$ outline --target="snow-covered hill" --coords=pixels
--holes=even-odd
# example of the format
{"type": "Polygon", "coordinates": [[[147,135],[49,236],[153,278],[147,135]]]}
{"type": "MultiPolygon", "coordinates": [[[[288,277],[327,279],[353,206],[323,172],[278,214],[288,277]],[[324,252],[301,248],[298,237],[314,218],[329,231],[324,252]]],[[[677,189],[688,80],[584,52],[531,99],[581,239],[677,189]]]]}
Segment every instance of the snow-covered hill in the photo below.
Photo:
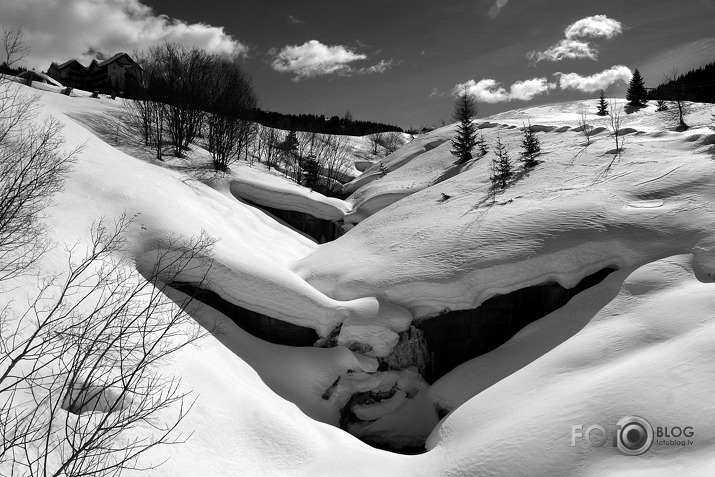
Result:
{"type": "MultiPolygon", "coordinates": [[[[625,149],[618,154],[599,116],[587,116],[597,131],[588,147],[576,126],[581,109],[594,110],[595,100],[518,110],[479,120],[480,130],[491,145],[500,136],[516,160],[524,121],[536,126],[542,145],[541,163],[494,197],[488,194],[490,155],[460,167],[448,151],[453,125],[416,139],[383,160],[388,175],[374,165],[349,185],[353,195],[345,201],[330,199],[291,184],[259,165],[236,164],[225,176],[196,175],[200,152],[188,163],[175,158],[161,164],[101,137],[87,125],[111,117],[121,107],[117,101],[40,92],[41,115],[55,115],[63,124],[68,148],[84,145],[63,191],[57,194],[45,220],[55,242],[89,246],[89,227],[101,217],[135,216],[126,238],[136,267],[146,266],[167,235],[197,236],[202,230],[217,239],[208,287],[233,305],[311,329],[333,347],[294,347],[271,344],[248,334],[211,307],[198,303],[189,313],[208,330],[220,323],[220,331],[175,354],[170,365],[184,389],[199,396],[179,430],[193,434],[186,444],[154,448],[143,459],[163,463],[151,475],[588,475],[599,473],[633,475],[712,474],[715,470],[715,408],[710,403],[715,390],[715,283],[715,132],[709,126],[711,105],[694,105],[688,132],[673,132],[652,106],[625,115],[625,149]],[[568,288],[605,266],[619,269],[599,284],[573,298],[566,306],[527,326],[503,346],[463,364],[429,385],[414,367],[379,366],[411,337],[411,325],[453,310],[475,309],[492,296],[554,281],[568,288]],[[695,432],[692,446],[657,445],[641,456],[624,456],[611,446],[591,447],[584,438],[572,443],[572,425],[614,424],[623,416],[635,414],[645,417],[655,426],[691,426],[695,432]],[[239,198],[357,225],[333,242],[317,245],[239,198]],[[354,434],[397,446],[426,441],[427,453],[404,455],[373,448],[338,427],[347,407],[358,420],[346,426],[354,434]]],[[[41,262],[45,273],[61,272],[67,251],[57,246],[41,262]]],[[[2,298],[20,300],[26,291],[15,289],[2,298]]]]}

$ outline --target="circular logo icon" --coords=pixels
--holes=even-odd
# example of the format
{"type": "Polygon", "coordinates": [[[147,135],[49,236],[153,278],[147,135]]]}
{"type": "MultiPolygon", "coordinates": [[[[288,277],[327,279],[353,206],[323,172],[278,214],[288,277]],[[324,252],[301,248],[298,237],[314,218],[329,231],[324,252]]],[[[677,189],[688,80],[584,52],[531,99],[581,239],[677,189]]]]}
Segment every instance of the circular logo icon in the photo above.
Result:
{"type": "Polygon", "coordinates": [[[627,455],[640,455],[646,452],[652,445],[654,436],[653,429],[650,423],[644,418],[637,416],[625,416],[617,422],[617,446],[620,451],[627,455]]]}

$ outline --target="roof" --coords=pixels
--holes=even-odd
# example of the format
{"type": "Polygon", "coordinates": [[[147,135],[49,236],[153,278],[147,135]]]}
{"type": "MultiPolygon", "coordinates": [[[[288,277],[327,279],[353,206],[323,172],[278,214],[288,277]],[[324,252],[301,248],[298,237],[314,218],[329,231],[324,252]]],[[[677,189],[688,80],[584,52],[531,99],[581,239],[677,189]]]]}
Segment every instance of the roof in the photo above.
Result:
{"type": "Polygon", "coordinates": [[[63,69],[69,67],[72,63],[76,63],[82,68],[86,71],[91,70],[95,68],[101,68],[110,64],[125,56],[134,64],[139,65],[128,54],[123,52],[120,52],[105,60],[99,61],[95,59],[87,66],[82,65],[79,61],[75,59],[71,59],[63,63],[59,64],[52,62],[52,65],[59,69],[63,69]]]}
{"type": "Polygon", "coordinates": [[[38,77],[40,80],[59,87],[63,87],[63,85],[56,80],[47,75],[43,73],[32,70],[28,70],[20,73],[15,77],[20,78],[24,78],[29,76],[33,77],[38,77]]]}
{"type": "Polygon", "coordinates": [[[67,67],[74,62],[84,69],[86,69],[86,67],[81,64],[78,60],[74,59],[71,59],[59,65],[53,61],[52,65],[53,64],[59,69],[63,69],[67,67]]]}
{"type": "Polygon", "coordinates": [[[98,67],[103,67],[115,61],[116,61],[123,56],[126,56],[131,62],[136,64],[136,62],[127,54],[123,52],[119,52],[110,58],[103,61],[99,63],[98,67]]]}

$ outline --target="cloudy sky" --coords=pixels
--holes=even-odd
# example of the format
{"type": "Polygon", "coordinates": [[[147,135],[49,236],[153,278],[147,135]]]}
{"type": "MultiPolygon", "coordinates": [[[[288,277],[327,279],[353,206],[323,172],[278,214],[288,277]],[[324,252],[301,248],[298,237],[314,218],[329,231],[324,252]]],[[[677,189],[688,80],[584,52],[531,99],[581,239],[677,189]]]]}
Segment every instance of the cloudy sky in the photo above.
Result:
{"type": "Polygon", "coordinates": [[[683,71],[715,60],[715,0],[607,0],[593,1],[559,0],[307,0],[303,1],[245,0],[0,0],[0,24],[4,27],[23,26],[27,42],[33,47],[26,66],[45,71],[51,62],[76,58],[86,63],[94,57],[143,48],[166,39],[241,57],[246,71],[251,74],[263,108],[285,112],[305,112],[342,116],[348,109],[354,117],[416,127],[450,122],[455,91],[468,91],[479,99],[480,116],[528,105],[598,96],[601,87],[614,96],[622,94],[634,68],[639,68],[648,86],[656,86],[672,68],[683,71]]]}

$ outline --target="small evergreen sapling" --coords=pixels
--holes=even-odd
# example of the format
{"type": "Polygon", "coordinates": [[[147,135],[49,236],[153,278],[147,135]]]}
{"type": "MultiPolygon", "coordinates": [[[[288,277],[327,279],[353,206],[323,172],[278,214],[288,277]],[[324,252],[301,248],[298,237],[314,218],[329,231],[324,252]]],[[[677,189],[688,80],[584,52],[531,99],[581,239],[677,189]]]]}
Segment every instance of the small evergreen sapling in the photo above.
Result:
{"type": "Polygon", "coordinates": [[[491,165],[491,181],[493,187],[502,189],[506,188],[513,174],[513,167],[506,146],[501,141],[500,137],[497,135],[497,141],[494,147],[494,152],[495,156],[492,160],[491,165]]]}
{"type": "Polygon", "coordinates": [[[487,142],[482,133],[479,133],[479,134],[477,138],[476,147],[479,153],[479,157],[483,157],[484,156],[488,153],[489,149],[488,143],[487,142]]]}
{"type": "Polygon", "coordinates": [[[539,164],[535,157],[540,154],[541,148],[540,141],[536,134],[536,132],[529,121],[528,125],[524,125],[524,137],[522,141],[523,152],[522,153],[522,159],[525,168],[529,169],[539,164]]]}
{"type": "Polygon", "coordinates": [[[598,108],[597,115],[602,116],[607,116],[608,114],[608,103],[607,103],[604,90],[601,90],[600,93],[598,108]]]}

